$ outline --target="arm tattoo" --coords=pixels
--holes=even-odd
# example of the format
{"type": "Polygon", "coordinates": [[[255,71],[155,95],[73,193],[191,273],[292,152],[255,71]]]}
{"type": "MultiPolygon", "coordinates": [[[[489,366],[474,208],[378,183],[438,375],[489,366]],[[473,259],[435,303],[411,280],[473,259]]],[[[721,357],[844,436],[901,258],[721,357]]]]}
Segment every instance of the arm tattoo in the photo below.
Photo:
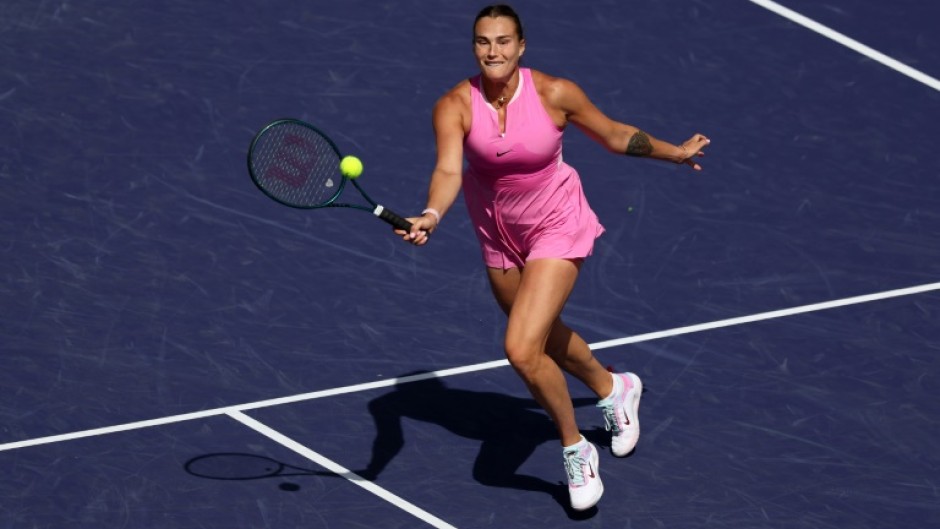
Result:
{"type": "Polygon", "coordinates": [[[647,156],[651,154],[653,150],[649,137],[649,136],[642,131],[638,130],[630,139],[626,149],[625,154],[629,156],[639,156],[637,157],[647,156]]]}

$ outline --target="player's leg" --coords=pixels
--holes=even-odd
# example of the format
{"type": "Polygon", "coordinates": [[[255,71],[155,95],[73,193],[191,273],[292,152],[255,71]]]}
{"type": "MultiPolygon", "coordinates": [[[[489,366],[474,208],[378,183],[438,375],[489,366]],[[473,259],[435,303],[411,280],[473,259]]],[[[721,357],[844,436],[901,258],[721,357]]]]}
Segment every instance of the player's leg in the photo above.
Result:
{"type": "Polygon", "coordinates": [[[599,398],[603,398],[610,394],[613,388],[613,382],[610,372],[596,359],[587,343],[575,332],[568,327],[559,317],[553,325],[547,342],[546,351],[551,357],[562,369],[571,374],[593,391],[599,398]]]}
{"type": "MultiPolygon", "coordinates": [[[[563,369],[582,382],[597,394],[598,398],[603,398],[611,393],[613,383],[611,375],[595,358],[587,343],[564,323],[560,317],[556,317],[552,324],[544,351],[563,369]]],[[[489,273],[491,285],[498,303],[508,316],[512,308],[521,279],[520,269],[513,268],[508,270],[491,269],[489,273]]],[[[579,261],[571,261],[575,266],[579,266],[579,261]]]]}
{"type": "Polygon", "coordinates": [[[596,447],[580,434],[565,377],[557,361],[545,352],[563,307],[574,285],[580,266],[580,262],[558,259],[541,259],[528,262],[524,270],[490,270],[489,275],[494,294],[509,317],[505,340],[505,350],[510,363],[526,384],[531,394],[550,416],[557,427],[563,448],[563,456],[572,508],[580,510],[588,509],[598,502],[605,490],[598,471],[599,460],[596,447]]]}
{"type": "Polygon", "coordinates": [[[508,320],[504,345],[508,360],[527,386],[534,398],[549,414],[558,429],[563,445],[571,445],[581,439],[565,378],[559,366],[546,352],[550,335],[560,313],[577,279],[580,263],[561,259],[541,259],[528,263],[524,269],[489,269],[489,278],[498,303],[508,315],[508,320]]]}
{"type": "MultiPolygon", "coordinates": [[[[600,400],[598,406],[604,414],[606,428],[612,433],[612,452],[618,456],[628,455],[634,448],[639,438],[638,408],[643,389],[640,379],[633,373],[610,374],[597,360],[584,340],[564,324],[557,314],[545,342],[544,351],[564,370],[570,373],[594,391],[600,400]]],[[[531,264],[522,272],[517,269],[505,270],[490,270],[490,278],[496,299],[507,314],[512,314],[523,279],[533,268],[531,264]]],[[[564,444],[578,434],[572,407],[563,404],[560,400],[539,401],[555,420],[564,444]]],[[[532,314],[526,307],[516,310],[516,314],[532,314]]],[[[567,288],[565,300],[573,287],[573,281],[567,288]]],[[[567,386],[563,386],[566,397],[570,403],[567,386]]],[[[544,275],[551,283],[552,273],[544,275]]],[[[577,271],[579,261],[572,261],[577,271]]],[[[530,263],[539,263],[541,259],[530,263]]],[[[527,317],[522,321],[531,321],[527,317]]],[[[532,392],[539,399],[539,394],[532,392]]]]}
{"type": "Polygon", "coordinates": [[[565,370],[594,390],[600,400],[598,405],[604,416],[605,426],[612,434],[611,448],[613,454],[621,457],[631,453],[639,440],[639,425],[638,410],[643,387],[640,378],[632,373],[621,373],[611,374],[597,361],[589,347],[578,335],[569,329],[559,320],[554,326],[548,342],[548,354],[565,370]]]}

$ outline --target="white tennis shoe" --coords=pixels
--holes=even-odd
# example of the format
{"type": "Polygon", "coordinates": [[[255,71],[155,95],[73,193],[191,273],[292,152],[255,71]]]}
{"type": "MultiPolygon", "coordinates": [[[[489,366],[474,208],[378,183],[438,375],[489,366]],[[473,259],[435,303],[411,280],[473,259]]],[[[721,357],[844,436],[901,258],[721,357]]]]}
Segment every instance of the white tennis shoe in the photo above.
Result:
{"type": "Polygon", "coordinates": [[[563,452],[565,469],[568,477],[569,495],[572,508],[581,511],[589,509],[598,503],[604,491],[598,468],[599,457],[596,447],[582,436],[582,440],[578,444],[565,448],[563,452]]]}
{"type": "Polygon", "coordinates": [[[614,378],[614,390],[611,396],[598,402],[597,407],[601,409],[604,415],[606,429],[612,433],[611,451],[615,456],[622,457],[627,455],[634,450],[639,438],[639,431],[638,408],[643,389],[642,383],[639,377],[631,372],[621,374],[611,374],[614,378]]]}

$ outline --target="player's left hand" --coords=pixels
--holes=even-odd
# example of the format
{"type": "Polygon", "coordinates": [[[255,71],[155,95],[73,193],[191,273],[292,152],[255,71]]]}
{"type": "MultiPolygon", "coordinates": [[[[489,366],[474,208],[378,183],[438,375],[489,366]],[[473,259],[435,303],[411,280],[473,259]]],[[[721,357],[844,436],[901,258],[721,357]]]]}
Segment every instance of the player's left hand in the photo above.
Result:
{"type": "Polygon", "coordinates": [[[702,168],[695,160],[695,158],[704,156],[703,150],[705,146],[709,145],[710,141],[707,137],[699,133],[697,133],[688,140],[682,143],[681,147],[683,154],[677,162],[677,163],[689,165],[695,170],[701,170],[702,168]]]}

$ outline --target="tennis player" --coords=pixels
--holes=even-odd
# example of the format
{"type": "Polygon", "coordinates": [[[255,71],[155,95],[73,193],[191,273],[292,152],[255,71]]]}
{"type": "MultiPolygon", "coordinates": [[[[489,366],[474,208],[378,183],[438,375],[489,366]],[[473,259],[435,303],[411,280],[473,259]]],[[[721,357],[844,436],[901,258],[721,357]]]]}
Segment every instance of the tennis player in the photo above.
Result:
{"type": "Polygon", "coordinates": [[[612,453],[623,457],[633,450],[639,438],[638,406],[642,392],[641,378],[632,373],[611,374],[594,357],[586,342],[564,324],[560,317],[583,262],[604,230],[585,198],[578,173],[562,159],[562,135],[568,124],[573,124],[614,154],[664,160],[701,170],[695,159],[710,141],[699,133],[677,146],[655,138],[633,126],[611,120],[594,105],[576,83],[519,66],[526,47],[520,16],[507,4],[484,7],[473,23],[473,49],[481,74],[460,82],[437,102],[432,115],[437,145],[437,163],[430,180],[427,205],[421,216],[411,218],[412,230],[395,232],[414,245],[424,245],[462,189],[496,301],[509,317],[503,345],[509,362],[556,425],[561,443],[572,508],[583,511],[596,505],[603,493],[596,447],[581,435],[563,370],[585,384],[598,396],[607,429],[612,432],[612,453]]]}

